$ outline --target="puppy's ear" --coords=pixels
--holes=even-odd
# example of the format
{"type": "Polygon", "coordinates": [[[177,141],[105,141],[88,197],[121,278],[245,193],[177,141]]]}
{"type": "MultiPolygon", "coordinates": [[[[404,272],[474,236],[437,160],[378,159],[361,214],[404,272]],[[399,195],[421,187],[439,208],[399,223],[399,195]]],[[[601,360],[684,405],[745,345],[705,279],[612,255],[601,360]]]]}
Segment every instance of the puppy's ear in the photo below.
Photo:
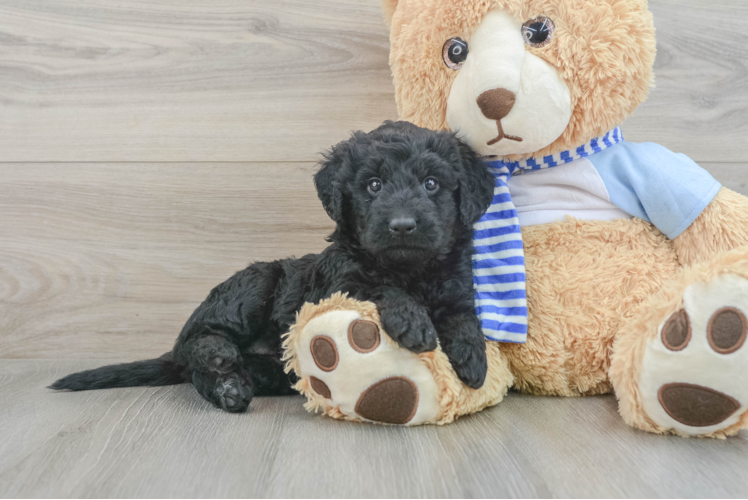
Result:
{"type": "Polygon", "coordinates": [[[458,140],[458,146],[462,160],[463,166],[459,187],[461,220],[464,225],[471,227],[478,221],[490,206],[494,195],[494,177],[485,166],[483,160],[479,158],[475,152],[465,144],[458,140]]]}
{"type": "Polygon", "coordinates": [[[343,198],[343,194],[341,187],[340,173],[343,168],[346,158],[347,143],[340,143],[325,154],[319,170],[314,176],[314,183],[320,200],[329,216],[337,223],[342,222],[343,198]]]}

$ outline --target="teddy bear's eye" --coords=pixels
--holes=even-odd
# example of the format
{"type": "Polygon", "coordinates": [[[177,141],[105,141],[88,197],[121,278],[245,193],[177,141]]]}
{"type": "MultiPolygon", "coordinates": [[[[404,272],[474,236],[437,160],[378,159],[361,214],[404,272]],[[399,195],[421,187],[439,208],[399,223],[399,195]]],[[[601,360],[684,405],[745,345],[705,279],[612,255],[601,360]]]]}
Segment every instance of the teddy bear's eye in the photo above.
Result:
{"type": "Polygon", "coordinates": [[[552,20],[543,16],[539,16],[524,23],[522,27],[522,35],[527,45],[534,48],[539,48],[544,46],[550,42],[553,36],[555,26],[552,20]]]}
{"type": "Polygon", "coordinates": [[[443,59],[448,68],[455,70],[459,70],[467,58],[469,50],[467,42],[459,38],[450,38],[443,46],[443,59]]]}

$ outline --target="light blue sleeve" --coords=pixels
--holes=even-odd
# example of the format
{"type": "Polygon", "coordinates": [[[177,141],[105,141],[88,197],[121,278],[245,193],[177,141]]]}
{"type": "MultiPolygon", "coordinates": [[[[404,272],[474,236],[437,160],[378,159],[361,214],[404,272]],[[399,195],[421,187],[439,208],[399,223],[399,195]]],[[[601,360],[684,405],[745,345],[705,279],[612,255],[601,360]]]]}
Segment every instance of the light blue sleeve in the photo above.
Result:
{"type": "Polygon", "coordinates": [[[631,215],[651,223],[670,239],[674,239],[690,226],[717,194],[722,186],[709,173],[683,154],[676,154],[657,144],[651,143],[632,143],[625,141],[588,158],[596,168],[606,186],[612,203],[631,215]]]}

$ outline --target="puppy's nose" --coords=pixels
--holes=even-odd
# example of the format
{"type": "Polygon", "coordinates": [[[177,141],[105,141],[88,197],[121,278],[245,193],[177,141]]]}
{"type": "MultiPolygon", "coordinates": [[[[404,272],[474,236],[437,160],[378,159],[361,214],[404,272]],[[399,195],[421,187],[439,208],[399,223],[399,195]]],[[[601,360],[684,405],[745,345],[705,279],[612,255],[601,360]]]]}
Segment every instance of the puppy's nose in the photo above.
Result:
{"type": "Polygon", "coordinates": [[[397,236],[404,236],[412,234],[416,229],[416,221],[412,218],[398,218],[391,220],[389,226],[390,232],[397,236]]]}
{"type": "Polygon", "coordinates": [[[507,116],[514,106],[516,101],[516,94],[504,88],[497,88],[482,93],[477,99],[477,103],[483,114],[488,118],[492,120],[500,120],[507,116]]]}

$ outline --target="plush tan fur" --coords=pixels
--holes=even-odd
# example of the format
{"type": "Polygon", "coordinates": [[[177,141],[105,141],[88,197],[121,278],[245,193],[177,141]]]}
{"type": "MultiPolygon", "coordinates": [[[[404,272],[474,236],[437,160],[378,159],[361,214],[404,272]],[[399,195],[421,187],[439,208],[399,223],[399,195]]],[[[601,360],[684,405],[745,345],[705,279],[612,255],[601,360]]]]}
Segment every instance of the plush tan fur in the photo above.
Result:
{"type": "Polygon", "coordinates": [[[611,389],[607,374],[612,343],[621,327],[632,315],[636,307],[658,290],[662,283],[676,272],[678,265],[671,242],[649,224],[639,220],[597,221],[569,221],[523,229],[526,261],[529,317],[529,333],[526,345],[509,344],[501,348],[509,359],[517,390],[534,394],[572,396],[606,393],[611,389]]]}
{"type": "MultiPolygon", "coordinates": [[[[719,254],[748,244],[748,199],[724,188],[699,218],[681,236],[670,242],[656,228],[642,221],[584,222],[573,220],[523,229],[528,278],[529,332],[527,344],[501,346],[515,377],[515,388],[527,393],[572,396],[610,392],[615,385],[625,420],[633,426],[660,433],[638,404],[636,390],[644,342],[677,307],[685,287],[696,279],[707,279],[716,272],[729,272],[729,263],[743,269],[735,254],[719,254]],[[702,266],[690,271],[682,267],[704,262],[702,266]]],[[[448,128],[446,121],[447,98],[456,73],[445,66],[440,55],[443,42],[457,35],[467,40],[486,13],[499,7],[525,21],[541,14],[551,18],[557,27],[553,42],[540,49],[527,48],[556,68],[571,90],[573,116],[565,132],[551,146],[526,156],[538,157],[578,146],[618,125],[644,101],[653,82],[652,67],[656,50],[653,21],[645,0],[399,0],[384,0],[391,30],[391,62],[400,117],[434,129],[448,128]]]]}
{"type": "MultiPolygon", "coordinates": [[[[599,394],[615,390],[623,419],[634,427],[657,433],[677,433],[656,424],[644,411],[639,386],[646,342],[655,337],[662,322],[682,306],[684,289],[698,281],[707,282],[727,272],[748,278],[748,199],[724,188],[694,223],[672,242],[650,224],[638,219],[607,222],[573,220],[522,228],[526,258],[529,317],[528,341],[523,345],[488,343],[489,382],[477,392],[461,387],[442,352],[420,355],[438,381],[442,411],[438,423],[446,423],[458,416],[499,402],[511,383],[519,391],[533,394],[571,396],[599,394]]],[[[539,49],[529,49],[556,68],[571,90],[572,118],[566,130],[551,146],[526,156],[537,157],[576,147],[620,124],[644,101],[653,80],[652,67],[655,55],[653,19],[644,0],[382,0],[386,18],[391,28],[391,62],[400,117],[421,126],[445,130],[447,99],[456,73],[444,65],[441,52],[444,41],[457,36],[468,39],[487,12],[500,7],[523,21],[544,14],[556,23],[555,41],[539,49]]],[[[296,328],[331,306],[358,310],[367,317],[376,318],[374,306],[337,298],[332,303],[305,307],[296,328]]],[[[297,387],[309,397],[310,405],[338,418],[343,417],[308,390],[308,383],[302,380],[297,387]]],[[[707,437],[724,437],[748,426],[748,412],[735,425],[707,437]]],[[[285,342],[293,347],[294,329],[285,342]]]]}
{"type": "MultiPolygon", "coordinates": [[[[492,343],[487,348],[489,367],[485,383],[481,390],[474,390],[462,384],[454,373],[446,356],[440,348],[432,352],[422,353],[417,356],[421,362],[425,364],[435,379],[438,389],[440,413],[432,423],[440,425],[450,423],[460,416],[476,412],[486,407],[498,404],[506,394],[513,380],[507,361],[500,353],[500,344],[492,343]]],[[[334,311],[357,311],[362,319],[374,322],[381,327],[376,306],[372,303],[358,301],[348,298],[346,294],[337,293],[317,304],[305,304],[297,315],[295,323],[284,337],[284,353],[285,371],[302,375],[294,387],[307,398],[306,408],[310,411],[323,413],[333,418],[360,421],[361,419],[345,415],[338,407],[332,405],[324,398],[311,389],[309,377],[303,374],[297,356],[299,350],[305,348],[298,343],[303,329],[312,319],[334,311]]],[[[388,335],[382,335],[382,342],[395,343],[388,335]]]]}
{"type": "Polygon", "coordinates": [[[653,82],[652,68],[656,50],[653,21],[645,0],[530,0],[384,0],[384,11],[391,16],[391,48],[390,59],[396,90],[396,97],[400,118],[433,129],[448,129],[446,118],[446,102],[456,73],[445,66],[441,56],[443,43],[454,36],[468,39],[488,11],[501,8],[525,21],[544,14],[554,20],[556,27],[555,42],[538,49],[529,49],[556,68],[571,90],[573,113],[569,124],[562,136],[547,148],[529,155],[538,157],[576,147],[606,132],[623,121],[644,101],[653,82]]]}
{"type": "MultiPolygon", "coordinates": [[[[664,320],[683,306],[683,295],[687,287],[697,282],[707,283],[720,275],[728,273],[748,279],[748,247],[744,247],[720,254],[706,262],[682,270],[676,278],[670,281],[648,300],[641,303],[635,312],[616,337],[613,349],[615,353],[610,371],[610,377],[619,400],[619,407],[621,415],[628,424],[650,432],[678,434],[675,430],[663,428],[652,421],[643,410],[638,382],[641,373],[646,343],[658,335],[658,329],[664,320]]],[[[732,435],[748,424],[748,412],[742,416],[738,423],[721,431],[701,436],[721,438],[732,435]]]]}
{"type": "MultiPolygon", "coordinates": [[[[375,305],[371,303],[352,300],[342,293],[336,293],[331,297],[316,304],[306,303],[297,314],[295,323],[284,336],[283,342],[285,369],[286,373],[293,372],[301,376],[294,388],[307,398],[305,405],[306,409],[313,412],[321,411],[332,418],[355,420],[347,417],[336,407],[331,405],[321,396],[312,390],[308,376],[304,376],[299,363],[297,353],[304,347],[300,345],[300,338],[303,328],[314,318],[333,311],[343,311],[352,310],[358,312],[362,319],[374,322],[379,324],[379,316],[375,305]]],[[[381,339],[385,342],[393,342],[389,337],[385,336],[381,339]]],[[[440,390],[444,390],[444,386],[439,386],[440,390]]]]}
{"type": "Polygon", "coordinates": [[[728,189],[723,188],[715,199],[696,220],[687,231],[674,240],[674,247],[681,264],[687,266],[708,260],[714,255],[741,246],[748,246],[748,199],[743,196],[728,189]]]}

